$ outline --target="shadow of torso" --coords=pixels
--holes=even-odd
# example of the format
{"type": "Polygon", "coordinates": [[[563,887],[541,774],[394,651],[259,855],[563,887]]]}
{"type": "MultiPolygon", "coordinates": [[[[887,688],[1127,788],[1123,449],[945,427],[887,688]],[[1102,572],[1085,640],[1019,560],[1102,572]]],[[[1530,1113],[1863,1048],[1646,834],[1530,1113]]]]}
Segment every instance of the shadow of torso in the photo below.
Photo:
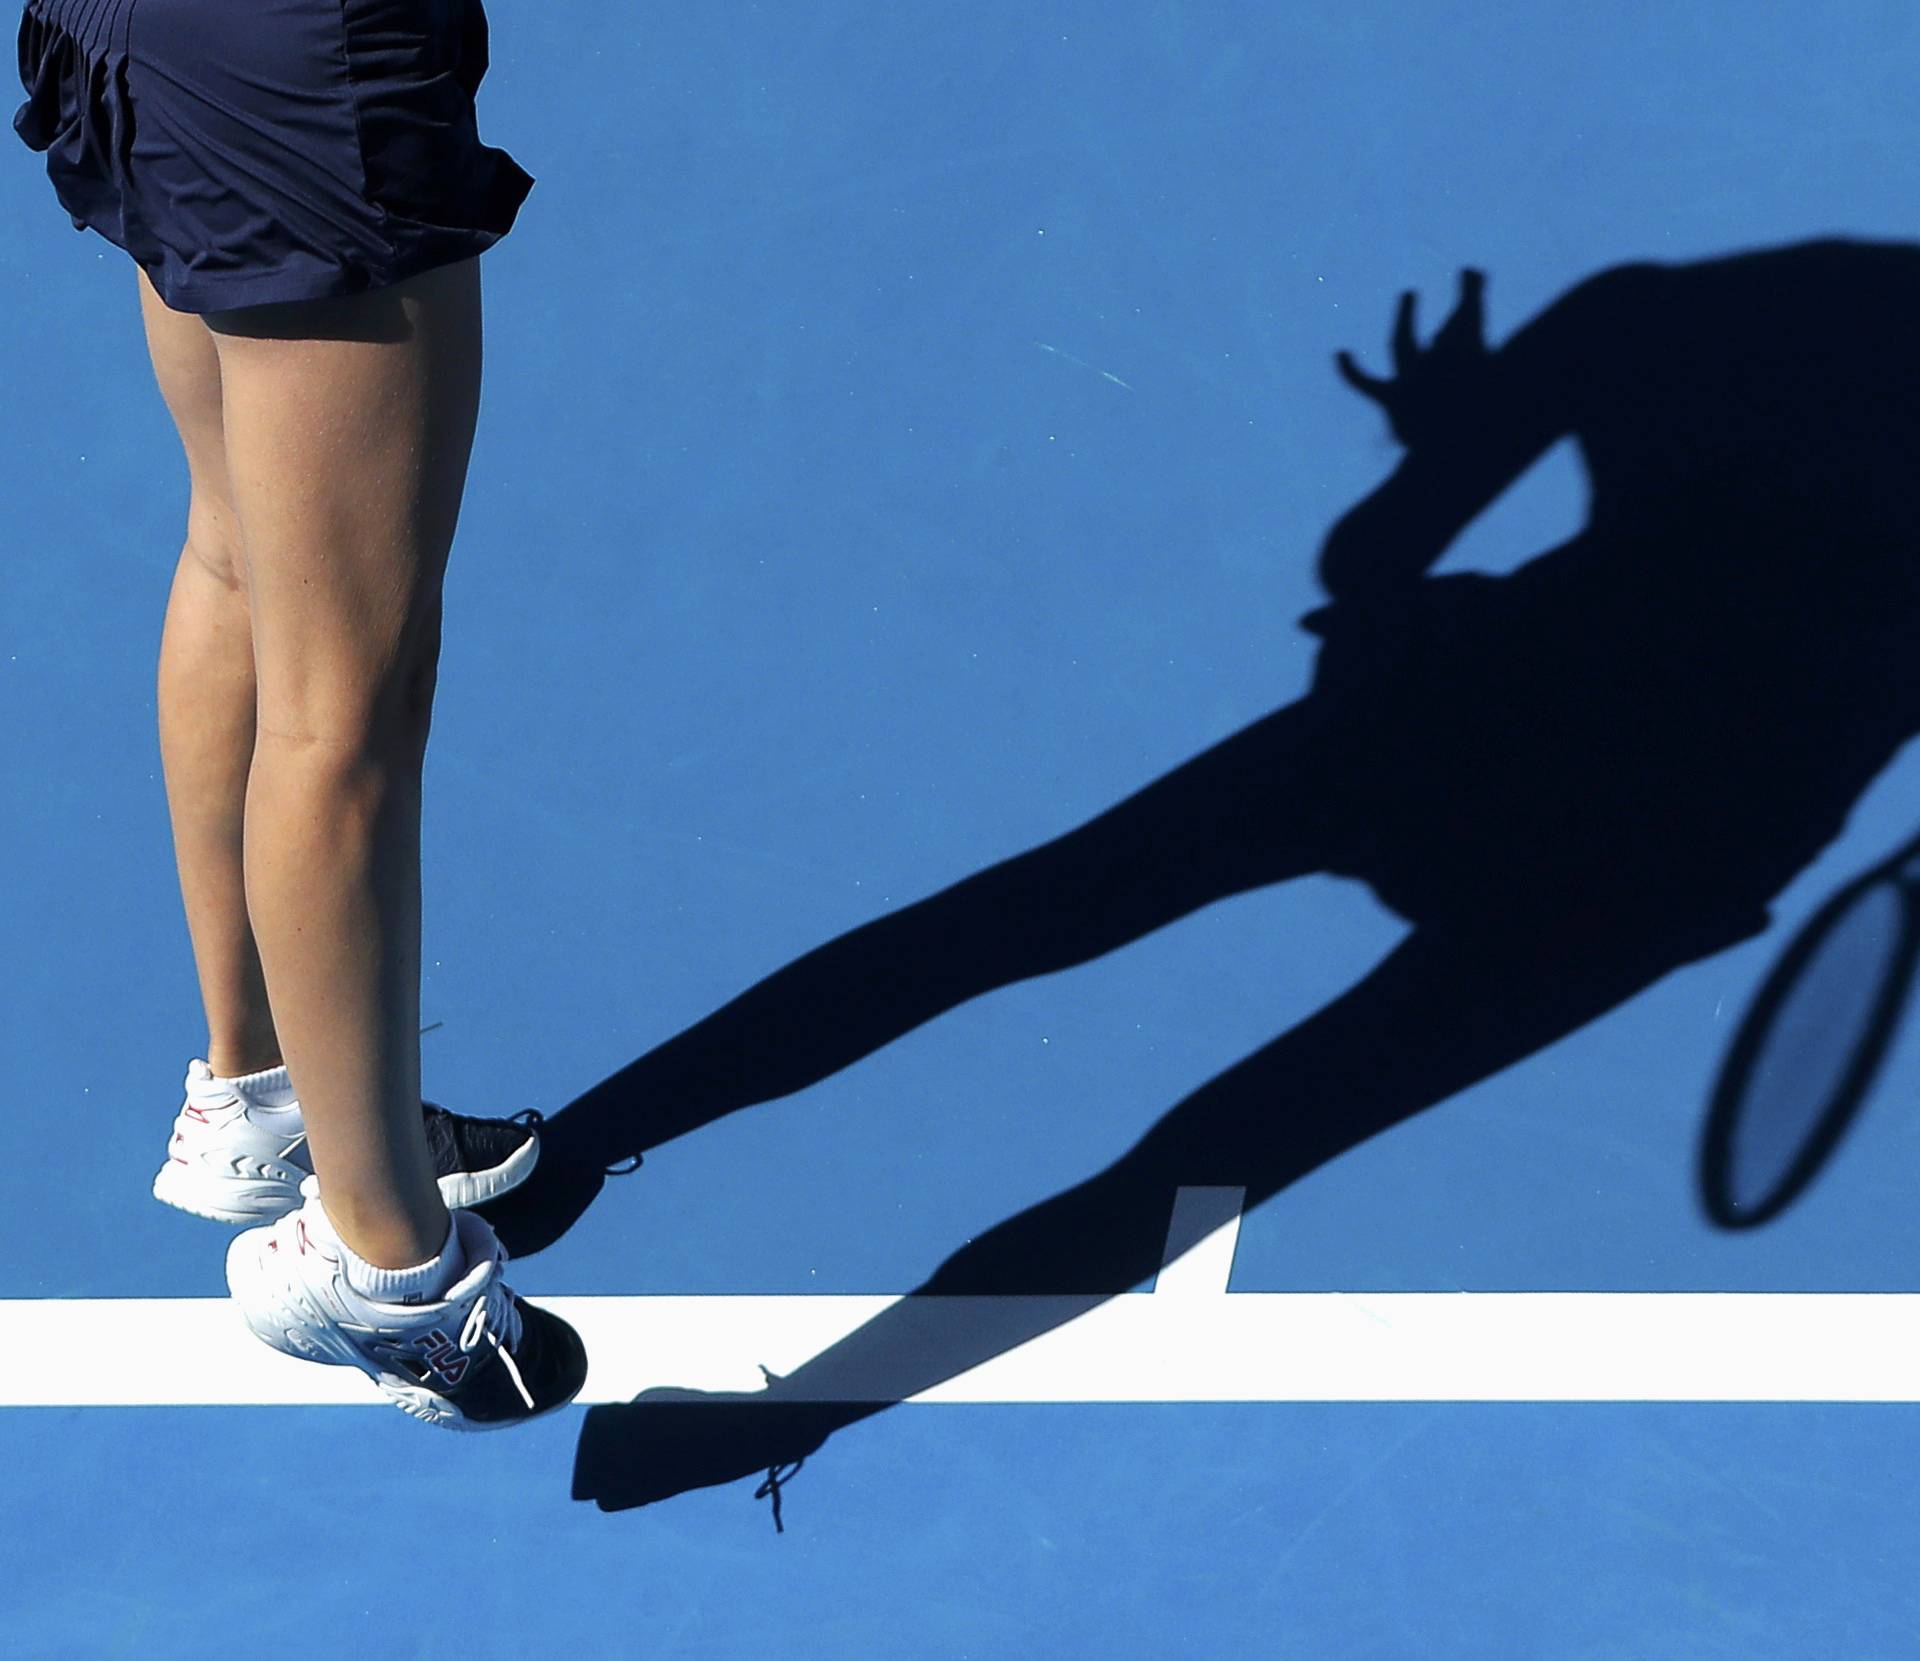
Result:
{"type": "Polygon", "coordinates": [[[1357,586],[1306,624],[1326,639],[1313,693],[1324,783],[1339,805],[1324,853],[1327,868],[1366,879],[1390,906],[1416,922],[1484,920],[1522,908],[1572,931],[1657,927],[1670,936],[1736,939],[1765,925],[1767,901],[1838,832],[1854,799],[1920,724],[1920,677],[1913,648],[1920,616],[1920,404],[1913,397],[1920,248],[1830,241],[1682,267],[1626,266],[1583,283],[1519,333],[1442,453],[1407,457],[1367,530],[1415,542],[1429,533],[1428,498],[1457,492],[1481,448],[1532,454],[1563,433],[1574,436],[1592,481],[1589,521],[1581,533],[1503,578],[1467,573],[1357,586]]]}

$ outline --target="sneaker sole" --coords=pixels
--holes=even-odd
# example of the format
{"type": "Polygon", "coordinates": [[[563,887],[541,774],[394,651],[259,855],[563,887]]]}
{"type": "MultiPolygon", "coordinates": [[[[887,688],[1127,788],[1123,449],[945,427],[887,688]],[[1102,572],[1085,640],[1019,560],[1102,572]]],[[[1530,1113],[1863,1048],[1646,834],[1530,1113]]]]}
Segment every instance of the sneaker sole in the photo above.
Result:
{"type": "Polygon", "coordinates": [[[270,1222],[301,1204],[298,1186],[271,1179],[250,1179],[217,1176],[171,1159],[157,1172],[152,1185],[154,1198],[199,1217],[230,1224],[256,1224],[270,1222]]]}
{"type": "Polygon", "coordinates": [[[388,1375],[376,1375],[374,1381],[392,1405],[425,1423],[461,1433],[478,1433],[515,1428],[550,1415],[571,1404],[579,1392],[579,1387],[565,1397],[544,1407],[512,1419],[484,1421],[470,1419],[443,1398],[411,1381],[403,1381],[388,1375]]]}
{"type": "MultiPolygon", "coordinates": [[[[156,1199],[195,1216],[227,1224],[252,1225],[267,1223],[298,1208],[302,1202],[297,1184],[221,1176],[170,1159],[153,1178],[152,1193],[156,1199]]],[[[457,1172],[436,1179],[442,1198],[449,1209],[470,1208],[498,1197],[522,1184],[537,1165],[540,1143],[532,1137],[501,1165],[481,1173],[457,1172]]]]}
{"type": "Polygon", "coordinates": [[[444,1203],[450,1208],[469,1208],[498,1197],[523,1183],[538,1163],[540,1144],[538,1136],[531,1136],[515,1152],[499,1165],[485,1172],[455,1172],[437,1179],[444,1203]]]}
{"type": "Polygon", "coordinates": [[[331,1343],[260,1283],[258,1254],[240,1235],[228,1248],[224,1267],[230,1291],[249,1330],[264,1343],[283,1354],[324,1365],[352,1367],[366,1375],[393,1406],[426,1424],[466,1434],[514,1428],[570,1405],[584,1385],[584,1378],[563,1398],[521,1416],[505,1420],[481,1421],[468,1418],[458,1407],[416,1381],[379,1370],[343,1339],[331,1343]]]}

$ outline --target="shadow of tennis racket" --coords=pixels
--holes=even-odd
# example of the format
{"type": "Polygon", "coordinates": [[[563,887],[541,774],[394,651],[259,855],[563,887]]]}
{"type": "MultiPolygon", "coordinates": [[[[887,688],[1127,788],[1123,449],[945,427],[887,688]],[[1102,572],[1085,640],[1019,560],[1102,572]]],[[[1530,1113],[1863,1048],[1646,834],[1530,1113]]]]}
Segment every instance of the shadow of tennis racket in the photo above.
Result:
{"type": "Polygon", "coordinates": [[[1803,927],[1762,985],[1742,1023],[1716,1085],[1703,1138],[1700,1168],[1702,1198],[1710,1217],[1725,1228],[1752,1228],[1777,1216],[1810,1185],[1857,1116],[1892,1043],[1920,961],[1920,840],[1919,836],[1836,892],[1803,927]]]}

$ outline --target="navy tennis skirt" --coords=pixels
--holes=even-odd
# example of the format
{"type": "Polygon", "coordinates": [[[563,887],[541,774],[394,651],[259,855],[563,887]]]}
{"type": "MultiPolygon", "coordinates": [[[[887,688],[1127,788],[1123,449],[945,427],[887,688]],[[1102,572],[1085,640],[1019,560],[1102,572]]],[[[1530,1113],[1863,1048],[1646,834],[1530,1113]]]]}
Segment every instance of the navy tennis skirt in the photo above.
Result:
{"type": "Polygon", "coordinates": [[[27,0],[18,36],[19,69],[27,97],[14,116],[14,129],[32,149],[45,152],[49,177],[76,230],[93,229],[132,255],[171,309],[195,312],[364,291],[482,252],[507,232],[534,181],[506,152],[480,142],[473,101],[488,64],[488,24],[481,0],[27,0]]]}

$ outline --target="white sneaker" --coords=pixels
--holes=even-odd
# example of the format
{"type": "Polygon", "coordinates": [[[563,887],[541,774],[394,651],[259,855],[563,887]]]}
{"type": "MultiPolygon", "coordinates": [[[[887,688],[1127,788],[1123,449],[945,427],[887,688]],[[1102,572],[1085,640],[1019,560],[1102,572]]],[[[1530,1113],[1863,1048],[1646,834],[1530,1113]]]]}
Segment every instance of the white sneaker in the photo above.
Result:
{"type": "MultiPolygon", "coordinates": [[[[154,1197],[196,1215],[227,1223],[260,1223],[285,1214],[301,1205],[300,1184],[313,1170],[304,1128],[290,1131],[280,1127],[301,1122],[297,1112],[275,1111],[298,1106],[285,1066],[234,1081],[216,1077],[205,1060],[194,1059],[185,1077],[185,1103],[176,1117],[166,1160],[153,1181],[154,1197]]],[[[434,1103],[422,1103],[423,1120],[443,1202],[451,1209],[488,1202],[522,1183],[537,1164],[539,1114],[532,1109],[508,1119],[483,1119],[454,1114],[434,1103]]]]}
{"type": "Polygon", "coordinates": [[[238,1093],[233,1082],[215,1077],[205,1060],[192,1060],[185,1079],[185,1102],[175,1120],[167,1158],[153,1181],[154,1197],[193,1214],[228,1223],[254,1223],[280,1216],[299,1204],[299,1185],[313,1170],[305,1133],[285,1067],[249,1076],[238,1093]]]}
{"type": "Polygon", "coordinates": [[[503,1428],[554,1410],[572,1400],[586,1380],[587,1360],[579,1335],[564,1320],[519,1298],[502,1280],[507,1254],[485,1220],[469,1210],[452,1213],[469,1268],[441,1300],[399,1304],[365,1298],[349,1286],[319,1204],[317,1178],[301,1184],[301,1208],[234,1237],[226,1258],[227,1282],[251,1330],[264,1342],[290,1356],[359,1368],[400,1409],[428,1423],[466,1432],[503,1428]]]}

